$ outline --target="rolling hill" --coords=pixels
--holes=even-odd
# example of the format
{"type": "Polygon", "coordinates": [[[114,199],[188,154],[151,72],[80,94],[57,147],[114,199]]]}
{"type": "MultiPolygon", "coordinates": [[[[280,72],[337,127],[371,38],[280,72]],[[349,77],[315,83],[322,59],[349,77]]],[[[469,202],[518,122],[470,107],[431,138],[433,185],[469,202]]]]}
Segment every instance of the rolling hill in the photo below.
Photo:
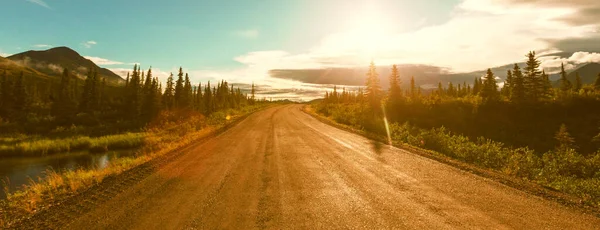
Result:
{"type": "Polygon", "coordinates": [[[43,79],[48,79],[53,78],[34,69],[28,67],[22,66],[6,58],[2,57],[0,57],[0,73],[4,74],[5,71],[8,77],[9,76],[16,76],[20,74],[22,71],[25,75],[34,76],[43,79]]]}
{"type": "Polygon", "coordinates": [[[109,81],[114,82],[119,82],[124,80],[121,77],[107,69],[98,67],[96,64],[80,55],[75,51],[67,47],[58,47],[43,51],[29,51],[9,56],[7,59],[21,66],[49,76],[57,76],[61,74],[64,68],[68,68],[74,74],[81,78],[85,78],[90,67],[97,68],[100,76],[105,78],[109,81]]]}

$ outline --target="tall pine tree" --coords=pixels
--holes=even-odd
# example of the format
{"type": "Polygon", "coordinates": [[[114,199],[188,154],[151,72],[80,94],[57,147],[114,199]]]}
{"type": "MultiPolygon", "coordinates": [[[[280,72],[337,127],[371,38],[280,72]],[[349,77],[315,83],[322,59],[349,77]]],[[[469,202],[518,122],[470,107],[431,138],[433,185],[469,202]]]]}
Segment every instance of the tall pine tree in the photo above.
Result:
{"type": "Polygon", "coordinates": [[[374,62],[372,61],[370,64],[369,70],[367,74],[366,91],[367,95],[367,99],[371,108],[373,112],[376,112],[380,111],[380,106],[382,94],[379,79],[374,62]]]}

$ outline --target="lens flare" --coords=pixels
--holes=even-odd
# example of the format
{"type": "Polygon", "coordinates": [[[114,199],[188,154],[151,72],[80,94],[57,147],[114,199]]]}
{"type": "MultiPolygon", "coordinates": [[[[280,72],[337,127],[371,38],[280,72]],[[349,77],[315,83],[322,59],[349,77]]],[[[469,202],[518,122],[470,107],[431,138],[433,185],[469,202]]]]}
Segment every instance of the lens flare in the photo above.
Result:
{"type": "Polygon", "coordinates": [[[392,141],[390,131],[389,125],[386,113],[384,104],[382,103],[383,118],[386,130],[388,140],[388,144],[391,145],[392,145],[392,141]]]}

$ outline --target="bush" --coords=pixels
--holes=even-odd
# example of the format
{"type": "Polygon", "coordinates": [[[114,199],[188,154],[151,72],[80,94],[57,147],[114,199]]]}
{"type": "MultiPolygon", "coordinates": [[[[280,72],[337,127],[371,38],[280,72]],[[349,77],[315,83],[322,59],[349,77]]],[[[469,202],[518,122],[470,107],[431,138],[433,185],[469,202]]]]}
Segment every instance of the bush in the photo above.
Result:
{"type": "MultiPolygon", "coordinates": [[[[564,192],[575,195],[592,204],[600,206],[600,151],[588,156],[583,156],[574,149],[566,148],[548,151],[540,156],[535,151],[528,148],[515,148],[507,147],[502,143],[483,137],[472,140],[468,137],[450,132],[445,127],[421,129],[406,122],[402,124],[396,123],[389,124],[393,144],[406,144],[432,150],[455,159],[482,167],[495,170],[513,176],[529,179],[564,192]]],[[[336,122],[356,127],[381,136],[386,135],[381,117],[376,117],[362,109],[362,106],[355,104],[322,104],[315,105],[317,113],[330,116],[336,122]]]]}

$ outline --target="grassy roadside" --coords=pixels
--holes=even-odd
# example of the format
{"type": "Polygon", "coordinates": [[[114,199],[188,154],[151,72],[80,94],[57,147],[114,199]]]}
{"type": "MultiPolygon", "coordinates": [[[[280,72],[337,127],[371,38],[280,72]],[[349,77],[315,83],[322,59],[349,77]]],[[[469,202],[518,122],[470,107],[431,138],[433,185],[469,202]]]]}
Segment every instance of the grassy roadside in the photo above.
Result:
{"type": "Polygon", "coordinates": [[[0,157],[33,157],[61,153],[79,151],[102,152],[110,150],[131,149],[140,147],[144,145],[144,140],[149,134],[145,132],[139,132],[135,133],[126,133],[102,136],[98,137],[81,136],[77,136],[66,138],[52,138],[30,137],[25,136],[15,137],[0,138],[0,157]]]}
{"type": "MultiPolygon", "coordinates": [[[[456,143],[448,143],[431,138],[425,135],[413,134],[409,133],[427,132],[422,130],[413,130],[407,131],[408,127],[401,127],[397,124],[392,124],[391,130],[392,140],[394,146],[420,155],[502,183],[529,193],[562,203],[564,205],[577,208],[600,217],[600,185],[596,178],[586,179],[577,179],[573,177],[545,177],[543,169],[537,177],[529,177],[523,172],[532,171],[533,167],[530,162],[539,163],[531,159],[531,152],[520,152],[509,157],[509,164],[498,167],[488,166],[486,162],[492,162],[489,158],[494,158],[495,151],[513,151],[495,143],[487,143],[483,140],[479,143],[474,143],[446,132],[432,133],[443,136],[438,139],[461,139],[456,143]],[[469,154],[480,155],[482,159],[487,157],[487,161],[480,159],[475,162],[469,154]],[[457,152],[469,152],[464,155],[452,154],[457,152]],[[439,148],[431,148],[433,143],[439,148]]],[[[306,105],[303,110],[308,114],[325,123],[366,137],[370,139],[386,143],[388,142],[385,135],[369,132],[359,126],[340,123],[332,118],[319,113],[310,105],[306,105]]],[[[346,113],[346,118],[354,115],[346,113]]]]}
{"type": "MultiPolygon", "coordinates": [[[[101,169],[82,169],[60,172],[48,171],[46,178],[36,183],[32,182],[22,190],[8,194],[7,199],[0,202],[0,228],[9,226],[16,221],[36,213],[51,206],[55,203],[73,196],[101,183],[105,179],[118,175],[150,161],[164,155],[168,155],[194,143],[204,138],[209,137],[229,127],[254,112],[267,108],[273,104],[262,104],[258,105],[245,107],[239,110],[232,110],[217,112],[208,117],[198,116],[191,116],[182,121],[175,122],[169,121],[158,121],[149,126],[143,139],[143,146],[134,157],[121,158],[110,162],[109,166],[101,169]]],[[[182,114],[168,114],[165,116],[179,116],[182,114]]]]}

